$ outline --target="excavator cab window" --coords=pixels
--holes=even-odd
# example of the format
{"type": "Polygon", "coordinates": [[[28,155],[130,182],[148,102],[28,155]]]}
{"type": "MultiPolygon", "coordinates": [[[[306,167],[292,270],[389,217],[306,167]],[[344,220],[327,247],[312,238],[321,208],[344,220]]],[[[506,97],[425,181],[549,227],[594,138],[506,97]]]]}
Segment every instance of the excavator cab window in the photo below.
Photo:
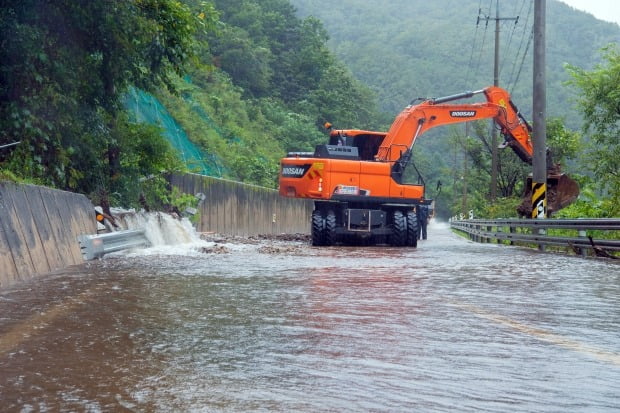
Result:
{"type": "Polygon", "coordinates": [[[412,158],[412,154],[410,150],[402,152],[400,159],[393,164],[392,169],[392,178],[400,184],[417,185],[425,185],[424,179],[417,168],[412,158]]]}
{"type": "Polygon", "coordinates": [[[354,145],[358,148],[358,151],[360,155],[360,159],[366,161],[374,161],[383,137],[379,136],[367,135],[360,135],[356,136],[354,145]]]}
{"type": "Polygon", "coordinates": [[[337,146],[353,146],[353,138],[343,134],[331,134],[330,137],[328,145],[337,146]]]}

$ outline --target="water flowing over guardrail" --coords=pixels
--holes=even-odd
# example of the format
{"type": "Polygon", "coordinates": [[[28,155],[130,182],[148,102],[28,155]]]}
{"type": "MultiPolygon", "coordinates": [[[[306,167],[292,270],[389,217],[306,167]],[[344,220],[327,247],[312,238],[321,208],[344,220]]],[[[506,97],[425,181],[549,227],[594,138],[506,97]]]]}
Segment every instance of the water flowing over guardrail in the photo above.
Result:
{"type": "Polygon", "coordinates": [[[145,235],[145,230],[125,230],[121,231],[92,235],[80,235],[78,239],[84,260],[90,260],[103,257],[106,254],[133,248],[144,247],[150,245],[145,235]]]}
{"type": "Polygon", "coordinates": [[[547,246],[552,246],[570,248],[579,255],[586,256],[590,252],[598,256],[615,257],[606,251],[620,251],[620,219],[545,219],[541,220],[523,219],[503,219],[489,220],[473,219],[471,220],[454,220],[450,223],[452,228],[468,234],[470,239],[477,242],[489,242],[496,241],[500,243],[507,242],[511,244],[528,245],[533,245],[542,250],[547,246]]]}
{"type": "Polygon", "coordinates": [[[107,254],[125,250],[155,246],[184,244],[198,241],[200,237],[187,219],[180,219],[161,212],[123,212],[116,216],[117,224],[123,229],[103,234],[82,235],[78,237],[83,259],[88,260],[100,258],[107,254]]]}

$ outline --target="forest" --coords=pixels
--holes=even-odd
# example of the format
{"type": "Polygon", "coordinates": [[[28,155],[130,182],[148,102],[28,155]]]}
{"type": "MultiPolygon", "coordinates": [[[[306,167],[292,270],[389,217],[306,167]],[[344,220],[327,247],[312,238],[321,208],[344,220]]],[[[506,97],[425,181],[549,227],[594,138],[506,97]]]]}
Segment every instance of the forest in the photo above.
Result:
{"type": "MultiPolygon", "coordinates": [[[[192,170],[164,136],[165,124],[136,122],[126,97],[133,89],[148,93],[160,102],[191,141],[217,166],[217,176],[275,188],[280,159],[288,150],[310,150],[327,138],[322,126],[326,121],[345,128],[386,130],[397,113],[414,97],[439,96],[487,86],[492,83],[492,57],[487,22],[496,10],[479,8],[479,2],[448,0],[440,2],[404,1],[380,2],[345,0],[336,4],[321,0],[149,0],[92,2],[8,0],[0,8],[0,178],[39,184],[87,194],[93,202],[120,206],[165,208],[191,202],[191,198],[168,189],[165,173],[192,170]]],[[[605,23],[550,0],[548,39],[548,142],[567,171],[583,186],[580,200],[562,213],[568,216],[617,216],[620,197],[618,127],[620,100],[619,26],[605,23]]],[[[509,153],[502,153],[498,200],[489,202],[490,128],[488,123],[473,125],[466,136],[464,128],[451,128],[416,143],[415,163],[428,182],[444,182],[441,193],[429,184],[429,195],[437,198],[439,213],[444,217],[474,209],[476,216],[507,216],[514,213],[528,168],[509,153]]],[[[528,118],[531,111],[531,14],[526,1],[514,2],[501,13],[520,16],[521,25],[502,23],[507,38],[501,79],[528,118]]]]}

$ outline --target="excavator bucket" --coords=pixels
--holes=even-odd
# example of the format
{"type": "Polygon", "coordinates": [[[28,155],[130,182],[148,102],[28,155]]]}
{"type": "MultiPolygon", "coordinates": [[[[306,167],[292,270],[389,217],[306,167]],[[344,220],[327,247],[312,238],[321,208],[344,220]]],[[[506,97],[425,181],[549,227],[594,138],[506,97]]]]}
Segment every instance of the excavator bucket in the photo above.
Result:
{"type": "MultiPolygon", "coordinates": [[[[547,202],[547,212],[548,216],[567,206],[576,200],[580,192],[578,183],[563,173],[551,173],[547,175],[547,192],[546,196],[547,202]]],[[[532,177],[528,176],[522,202],[517,209],[520,216],[531,217],[532,205],[532,177]]]]}

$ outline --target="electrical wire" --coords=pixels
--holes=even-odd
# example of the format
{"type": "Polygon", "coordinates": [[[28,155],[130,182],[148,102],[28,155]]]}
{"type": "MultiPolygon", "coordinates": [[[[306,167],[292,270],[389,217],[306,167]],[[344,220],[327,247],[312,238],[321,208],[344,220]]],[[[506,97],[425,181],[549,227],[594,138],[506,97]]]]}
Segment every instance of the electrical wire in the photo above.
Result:
{"type": "Polygon", "coordinates": [[[527,45],[526,49],[523,54],[521,63],[514,82],[513,87],[516,86],[517,83],[524,65],[525,57],[527,56],[529,49],[529,47],[532,42],[534,34],[534,28],[532,27],[529,39],[527,43],[527,45]]]}
{"type": "Polygon", "coordinates": [[[523,31],[517,52],[514,55],[514,59],[511,72],[509,79],[507,83],[507,90],[511,91],[517,85],[518,74],[515,79],[515,72],[518,66],[518,73],[520,74],[524,64],[524,60],[529,48],[529,45],[531,41],[532,35],[527,36],[528,24],[530,20],[532,13],[532,6],[533,2],[529,0],[524,0],[522,5],[521,12],[522,12],[525,2],[529,3],[528,12],[523,25],[523,31]],[[519,56],[524,45],[525,44],[526,49],[521,57],[521,62],[519,66],[518,64],[519,56]],[[525,41],[526,37],[529,40],[525,41]]]}
{"type": "Polygon", "coordinates": [[[481,4],[482,0],[479,1],[478,15],[475,32],[474,33],[474,38],[472,44],[471,51],[466,73],[465,81],[465,85],[470,88],[469,84],[470,80],[470,76],[472,72],[472,65],[474,53],[476,47],[476,43],[478,35],[479,24],[480,20],[481,4]]]}
{"type": "MultiPolygon", "coordinates": [[[[522,10],[524,6],[524,3],[522,3],[521,9],[519,14],[517,14],[508,39],[507,46],[502,48],[503,52],[504,51],[502,60],[499,67],[500,78],[501,76],[501,70],[505,65],[506,61],[510,55],[512,57],[511,49],[512,41],[518,25],[522,10]]],[[[517,62],[515,61],[513,64],[517,62]]]]}
{"type": "MultiPolygon", "coordinates": [[[[478,56],[478,59],[474,73],[477,74],[479,70],[486,41],[487,34],[488,30],[489,19],[488,17],[490,14],[492,6],[493,0],[491,0],[489,7],[488,12],[485,16],[486,23],[485,25],[485,29],[482,38],[482,43],[480,48],[480,52],[478,56]]],[[[480,13],[481,9],[479,9],[480,13]]]]}

